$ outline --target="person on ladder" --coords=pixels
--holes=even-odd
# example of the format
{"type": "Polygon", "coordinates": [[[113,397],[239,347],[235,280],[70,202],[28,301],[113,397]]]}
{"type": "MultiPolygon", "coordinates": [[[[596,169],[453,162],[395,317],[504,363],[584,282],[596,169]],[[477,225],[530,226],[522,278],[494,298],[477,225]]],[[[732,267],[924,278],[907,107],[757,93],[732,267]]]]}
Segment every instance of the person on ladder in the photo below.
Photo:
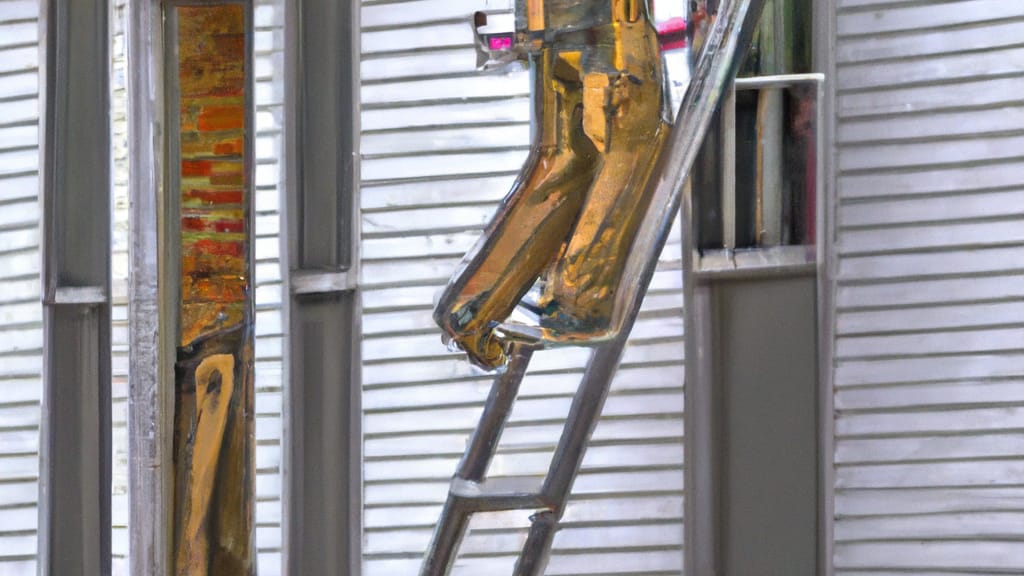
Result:
{"type": "Polygon", "coordinates": [[[669,131],[667,93],[658,39],[647,0],[518,0],[515,49],[528,55],[533,72],[533,147],[517,179],[476,246],[467,255],[439,299],[433,318],[456,346],[465,351],[474,364],[489,371],[506,363],[507,345],[496,331],[540,277],[542,286],[540,301],[526,305],[537,312],[543,341],[567,343],[603,340],[615,336],[611,323],[615,295],[631,245],[650,200],[647,183],[669,131]]]}

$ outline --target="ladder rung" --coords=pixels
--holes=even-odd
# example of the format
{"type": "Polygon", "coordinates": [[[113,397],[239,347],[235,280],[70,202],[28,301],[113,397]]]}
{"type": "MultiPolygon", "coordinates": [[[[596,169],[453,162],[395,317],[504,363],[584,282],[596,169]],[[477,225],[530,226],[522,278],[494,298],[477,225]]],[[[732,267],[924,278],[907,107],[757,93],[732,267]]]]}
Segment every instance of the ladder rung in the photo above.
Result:
{"type": "Polygon", "coordinates": [[[456,477],[451,481],[450,495],[462,501],[463,505],[476,511],[492,511],[551,508],[551,502],[541,492],[541,483],[536,477],[512,477],[493,479],[477,482],[456,477]]]}

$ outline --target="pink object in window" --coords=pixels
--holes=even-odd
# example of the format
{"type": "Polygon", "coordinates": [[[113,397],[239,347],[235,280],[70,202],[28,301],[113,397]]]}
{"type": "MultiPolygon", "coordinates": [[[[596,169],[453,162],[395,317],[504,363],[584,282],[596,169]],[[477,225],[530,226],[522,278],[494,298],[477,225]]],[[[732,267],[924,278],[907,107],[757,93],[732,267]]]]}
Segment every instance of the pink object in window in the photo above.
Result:
{"type": "Polygon", "coordinates": [[[657,23],[657,30],[660,43],[663,51],[685,48],[687,44],[686,34],[687,24],[683,18],[678,17],[674,17],[665,21],[657,23]]]}
{"type": "Polygon", "coordinates": [[[506,50],[511,48],[512,44],[512,36],[493,36],[489,38],[489,49],[493,51],[506,50]]]}

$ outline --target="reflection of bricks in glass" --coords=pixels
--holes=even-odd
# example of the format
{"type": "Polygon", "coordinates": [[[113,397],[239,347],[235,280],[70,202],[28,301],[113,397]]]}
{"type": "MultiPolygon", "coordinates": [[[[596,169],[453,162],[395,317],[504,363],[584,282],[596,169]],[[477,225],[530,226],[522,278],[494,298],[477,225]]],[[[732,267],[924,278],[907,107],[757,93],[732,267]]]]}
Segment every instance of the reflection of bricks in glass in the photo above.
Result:
{"type": "Polygon", "coordinates": [[[240,4],[216,7],[179,7],[179,58],[181,121],[180,125],[181,149],[182,319],[181,344],[186,344],[204,335],[244,321],[244,301],[248,282],[245,213],[243,208],[245,180],[244,137],[245,123],[245,56],[244,9],[240,4]]]}
{"type": "Polygon", "coordinates": [[[180,192],[181,276],[180,340],[175,367],[174,458],[175,466],[174,558],[176,575],[250,576],[255,570],[253,511],[254,492],[253,351],[247,215],[246,101],[245,6],[238,3],[210,4],[177,7],[178,89],[180,96],[180,192]]]}

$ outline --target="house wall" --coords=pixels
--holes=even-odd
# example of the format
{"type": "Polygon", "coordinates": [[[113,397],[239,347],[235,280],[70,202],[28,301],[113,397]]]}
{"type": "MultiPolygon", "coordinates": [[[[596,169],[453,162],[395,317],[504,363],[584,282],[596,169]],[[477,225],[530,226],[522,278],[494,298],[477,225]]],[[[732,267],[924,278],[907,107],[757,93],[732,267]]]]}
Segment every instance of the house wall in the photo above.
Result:
{"type": "Polygon", "coordinates": [[[1024,433],[1024,180],[1024,76],[1024,9],[1019,2],[984,0],[933,3],[886,0],[832,0],[836,9],[836,191],[837,199],[835,317],[835,567],[836,575],[968,573],[1018,573],[1024,570],[1024,433]]]}
{"type": "MultiPolygon", "coordinates": [[[[1007,0],[928,3],[887,0],[833,0],[836,27],[836,164],[835,408],[835,572],[842,576],[1012,573],[1024,569],[1024,433],[1024,221],[1024,103],[1023,7],[1007,0]]],[[[529,143],[526,75],[482,77],[474,73],[467,16],[477,8],[507,10],[508,0],[366,1],[363,10],[363,181],[366,465],[366,574],[413,574],[452,470],[489,385],[438,344],[428,304],[509,185],[529,143]]],[[[578,484],[568,530],[560,538],[550,573],[678,574],[682,563],[682,328],[677,255],[670,249],[578,484]]],[[[0,332],[0,575],[34,573],[41,324],[38,288],[37,73],[37,1],[0,0],[0,332]]],[[[258,529],[261,574],[276,573],[279,553],[280,343],[276,160],[280,99],[277,87],[280,15],[268,0],[257,9],[257,245],[257,343],[258,529]]],[[[583,358],[566,353],[537,363],[499,465],[505,473],[537,472],[549,452],[583,358]]],[[[123,469],[123,398],[126,394],[125,267],[124,219],[115,213],[114,292],[116,469],[123,469]]],[[[468,572],[507,566],[526,522],[505,515],[479,524],[490,531],[469,540],[468,572]]],[[[128,532],[123,472],[115,472],[115,566],[123,566],[128,532]]],[[[124,211],[124,180],[115,173],[115,203],[124,211]]]]}
{"type": "Polygon", "coordinates": [[[35,573],[38,482],[40,401],[42,393],[42,308],[40,304],[40,233],[38,128],[39,2],[32,0],[5,0],[0,3],[0,576],[35,573]]]}

